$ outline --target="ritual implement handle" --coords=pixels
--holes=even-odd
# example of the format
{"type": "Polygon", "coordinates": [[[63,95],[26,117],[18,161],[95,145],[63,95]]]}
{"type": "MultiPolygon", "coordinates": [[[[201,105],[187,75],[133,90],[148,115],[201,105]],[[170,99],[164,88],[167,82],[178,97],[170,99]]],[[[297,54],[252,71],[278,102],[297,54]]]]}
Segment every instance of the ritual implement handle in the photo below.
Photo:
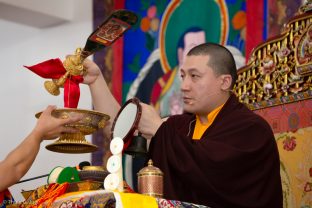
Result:
{"type": "Polygon", "coordinates": [[[31,178],[23,180],[18,181],[16,184],[17,184],[29,181],[41,178],[49,176],[49,174],[44,174],[46,175],[43,175],[31,178]]]}

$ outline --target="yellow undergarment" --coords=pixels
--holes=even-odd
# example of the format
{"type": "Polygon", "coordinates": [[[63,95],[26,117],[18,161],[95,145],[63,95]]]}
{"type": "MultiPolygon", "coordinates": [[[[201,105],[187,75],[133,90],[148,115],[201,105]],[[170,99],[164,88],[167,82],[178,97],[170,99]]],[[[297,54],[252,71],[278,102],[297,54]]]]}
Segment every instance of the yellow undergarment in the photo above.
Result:
{"type": "Polygon", "coordinates": [[[222,104],[222,105],[218,107],[208,114],[207,117],[208,122],[204,124],[202,123],[201,122],[198,115],[196,115],[196,119],[195,128],[193,133],[193,137],[191,137],[195,140],[200,140],[205,131],[209,128],[222,108],[224,104],[222,104]]]}

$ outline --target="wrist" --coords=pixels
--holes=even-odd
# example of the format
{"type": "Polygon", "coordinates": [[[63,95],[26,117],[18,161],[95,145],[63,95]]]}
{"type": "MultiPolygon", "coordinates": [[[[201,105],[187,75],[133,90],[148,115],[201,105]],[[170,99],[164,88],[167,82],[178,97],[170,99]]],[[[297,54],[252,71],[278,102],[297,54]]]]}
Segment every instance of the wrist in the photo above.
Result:
{"type": "Polygon", "coordinates": [[[40,144],[44,139],[44,135],[40,130],[39,132],[36,128],[32,130],[29,136],[31,136],[29,137],[39,142],[40,144]]]}
{"type": "Polygon", "coordinates": [[[100,85],[101,85],[102,82],[105,82],[104,77],[102,75],[98,75],[100,76],[97,76],[95,80],[93,82],[89,83],[89,87],[91,88],[95,88],[100,85]]]}
{"type": "Polygon", "coordinates": [[[162,120],[158,120],[158,122],[157,120],[153,126],[151,134],[152,137],[155,135],[162,124],[164,122],[162,120]]]}

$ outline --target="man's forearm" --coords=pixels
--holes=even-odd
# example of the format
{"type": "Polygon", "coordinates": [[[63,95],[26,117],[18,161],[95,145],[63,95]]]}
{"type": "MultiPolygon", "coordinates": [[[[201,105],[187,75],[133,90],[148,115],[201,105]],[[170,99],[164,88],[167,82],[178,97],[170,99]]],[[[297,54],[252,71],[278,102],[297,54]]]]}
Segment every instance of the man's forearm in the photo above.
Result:
{"type": "Polygon", "coordinates": [[[107,124],[104,130],[105,133],[108,138],[110,135],[110,131],[113,121],[115,118],[120,108],[119,104],[112,94],[107,85],[103,77],[104,76],[99,76],[93,83],[89,85],[90,87],[91,94],[92,98],[93,106],[96,111],[99,111],[104,113],[110,116],[110,120],[107,124]]]}
{"type": "Polygon", "coordinates": [[[40,147],[41,139],[37,132],[32,132],[22,143],[11,152],[8,155],[0,164],[0,169],[5,171],[0,171],[0,191],[3,190],[19,181],[29,169],[35,159],[40,147]]]}

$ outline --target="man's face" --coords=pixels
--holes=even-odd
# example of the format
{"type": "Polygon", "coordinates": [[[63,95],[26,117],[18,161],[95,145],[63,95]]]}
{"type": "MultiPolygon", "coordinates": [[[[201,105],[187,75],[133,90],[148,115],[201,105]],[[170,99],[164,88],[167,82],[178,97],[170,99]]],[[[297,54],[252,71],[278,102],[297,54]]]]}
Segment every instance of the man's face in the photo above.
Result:
{"type": "Polygon", "coordinates": [[[209,56],[205,55],[193,55],[191,56],[186,56],[185,60],[180,69],[181,73],[181,89],[183,96],[184,110],[187,112],[194,113],[200,115],[205,115],[212,111],[216,106],[218,102],[221,92],[221,81],[220,77],[215,74],[211,67],[208,66],[209,56]]]}

